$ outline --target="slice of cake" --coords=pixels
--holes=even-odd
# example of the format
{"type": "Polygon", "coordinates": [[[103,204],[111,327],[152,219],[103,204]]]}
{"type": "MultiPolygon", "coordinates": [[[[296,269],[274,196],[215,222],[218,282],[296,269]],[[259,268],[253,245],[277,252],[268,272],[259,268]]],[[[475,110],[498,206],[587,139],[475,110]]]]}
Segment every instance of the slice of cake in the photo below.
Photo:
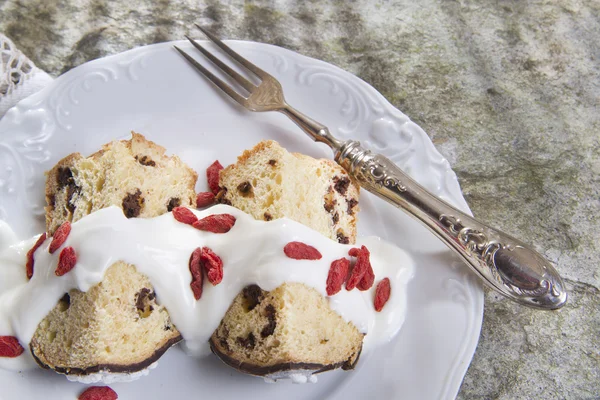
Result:
{"type": "MultiPolygon", "coordinates": [[[[117,262],[108,269],[103,281],[84,293],[74,289],[65,295],[39,325],[30,344],[33,356],[42,367],[73,376],[96,374],[98,379],[103,378],[102,374],[119,373],[129,374],[138,372],[150,366],[173,344],[181,340],[181,335],[171,322],[167,310],[161,306],[147,277],[139,273],[133,265],[117,262]]],[[[154,217],[167,212],[177,206],[194,206],[197,174],[178,158],[165,156],[165,149],[146,139],[140,134],[132,133],[132,139],[108,144],[87,159],[77,153],[65,157],[47,174],[46,191],[46,221],[48,233],[53,233],[64,221],[75,221],[92,212],[113,205],[120,206],[127,217],[154,217]]],[[[84,377],[80,380],[90,381],[84,377]]]]}
{"type": "MultiPolygon", "coordinates": [[[[361,350],[363,336],[353,324],[347,322],[330,308],[327,300],[314,289],[300,283],[287,283],[268,293],[256,285],[251,285],[238,295],[210,340],[211,348],[225,363],[241,371],[274,379],[289,377],[304,382],[310,374],[337,368],[353,369],[361,350]]],[[[317,159],[300,154],[290,153],[274,141],[263,141],[240,156],[237,163],[226,168],[220,173],[218,201],[241,209],[260,221],[286,217],[301,223],[340,243],[355,243],[359,188],[351,180],[345,170],[331,160],[317,159]]]]}
{"type": "Polygon", "coordinates": [[[65,294],[56,306],[39,325],[30,344],[33,356],[40,365],[71,376],[97,374],[96,377],[74,379],[93,382],[104,378],[107,373],[116,373],[123,374],[120,380],[129,381],[129,376],[147,368],[152,364],[171,346],[181,340],[181,336],[170,320],[167,310],[157,302],[157,298],[147,277],[139,273],[134,266],[123,262],[117,262],[107,269],[104,279],[85,293],[74,289],[65,294]]]}
{"type": "Polygon", "coordinates": [[[345,170],[333,161],[325,159],[316,159],[302,154],[290,153],[274,141],[263,141],[250,150],[245,151],[238,159],[237,163],[228,167],[221,171],[219,185],[221,189],[217,197],[218,202],[232,205],[260,220],[268,220],[286,217],[301,223],[340,243],[354,243],[356,236],[356,215],[359,211],[358,204],[359,188],[352,181],[345,170]]]}
{"type": "Polygon", "coordinates": [[[286,283],[267,293],[256,285],[247,286],[235,299],[222,322],[210,339],[211,350],[227,364],[245,373],[262,376],[273,379],[290,378],[302,382],[313,374],[337,368],[352,369],[357,361],[362,347],[363,336],[352,323],[346,321],[339,315],[330,309],[328,301],[314,289],[300,283],[286,283]]]}
{"type": "Polygon", "coordinates": [[[154,217],[169,211],[178,206],[195,206],[195,185],[197,178],[197,173],[185,165],[177,156],[170,157],[164,156],[166,150],[133,131],[131,140],[116,141],[103,146],[101,150],[86,158],[77,152],[62,159],[47,173],[46,190],[46,229],[50,235],[66,220],[73,222],[92,212],[113,205],[121,207],[127,217],[154,217]]]}

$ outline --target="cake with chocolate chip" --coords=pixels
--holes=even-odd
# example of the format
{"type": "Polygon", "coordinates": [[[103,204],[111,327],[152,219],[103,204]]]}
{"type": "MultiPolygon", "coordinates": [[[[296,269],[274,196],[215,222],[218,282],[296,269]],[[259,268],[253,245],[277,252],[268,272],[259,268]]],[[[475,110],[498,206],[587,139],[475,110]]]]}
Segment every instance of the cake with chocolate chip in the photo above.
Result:
{"type": "Polygon", "coordinates": [[[249,285],[236,297],[224,318],[210,340],[211,349],[222,361],[240,371],[274,380],[283,378],[308,377],[317,373],[338,368],[353,369],[361,352],[363,336],[353,324],[346,321],[329,307],[328,300],[314,289],[303,284],[290,282],[284,284],[269,292],[263,290],[257,285],[249,285]]]}
{"type": "Polygon", "coordinates": [[[177,206],[195,206],[195,185],[197,178],[196,172],[187,166],[176,156],[166,157],[164,148],[146,139],[141,135],[133,132],[130,140],[115,141],[105,145],[98,151],[87,158],[78,153],[71,154],[61,160],[47,173],[46,190],[46,229],[50,235],[65,221],[73,222],[97,210],[114,205],[122,208],[124,213],[128,218],[139,217],[154,217],[170,211],[177,206]]]}
{"type": "MultiPolygon", "coordinates": [[[[55,307],[39,324],[30,344],[32,355],[41,366],[68,375],[71,379],[89,382],[107,379],[108,374],[121,374],[122,380],[128,380],[151,365],[171,346],[181,340],[181,335],[171,321],[168,312],[160,303],[149,280],[132,265],[119,261],[109,267],[102,281],[84,293],[74,289],[65,294],[55,307]]],[[[76,152],[62,159],[47,173],[46,192],[46,230],[51,234],[66,221],[73,222],[97,210],[114,205],[120,207],[127,218],[155,217],[168,212],[178,206],[194,207],[197,174],[176,156],[166,156],[164,148],[133,132],[130,140],[117,141],[104,145],[101,150],[86,158],[76,152]]]]}
{"type": "MultiPolygon", "coordinates": [[[[272,379],[302,377],[337,368],[352,369],[357,362],[362,346],[363,336],[353,324],[346,321],[329,307],[328,300],[312,288],[300,283],[288,282],[269,292],[256,285],[247,286],[235,299],[210,340],[211,350],[225,363],[243,372],[272,379]]],[[[241,155],[235,163],[220,172],[218,201],[238,208],[258,219],[267,221],[284,217],[297,221],[340,243],[351,244],[355,243],[359,189],[344,169],[332,161],[289,152],[274,141],[263,141],[241,155]]]]}
{"type": "Polygon", "coordinates": [[[66,293],[38,326],[30,344],[32,354],[37,363],[41,366],[66,375],[72,380],[88,383],[132,380],[140,376],[139,372],[149,367],[156,361],[174,344],[181,340],[181,335],[171,321],[168,313],[157,297],[148,278],[136,270],[135,266],[119,261],[108,268],[102,281],[85,292],[73,289],[66,293]]]}
{"type": "Polygon", "coordinates": [[[274,141],[263,141],[250,150],[245,151],[234,164],[220,172],[218,202],[231,205],[251,215],[256,219],[265,221],[285,217],[301,223],[340,243],[354,243],[356,236],[359,188],[351,179],[345,170],[333,161],[326,159],[317,159],[301,154],[289,152],[274,141]]]}

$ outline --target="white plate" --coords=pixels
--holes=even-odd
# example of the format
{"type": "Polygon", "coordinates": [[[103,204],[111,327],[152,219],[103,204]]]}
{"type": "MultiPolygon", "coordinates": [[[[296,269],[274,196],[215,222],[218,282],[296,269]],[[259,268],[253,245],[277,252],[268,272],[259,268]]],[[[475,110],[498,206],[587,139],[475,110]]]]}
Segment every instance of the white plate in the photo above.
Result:
{"type": "MultiPolygon", "coordinates": [[[[140,48],[85,64],[65,74],[39,93],[21,102],[0,120],[0,215],[23,239],[43,230],[43,173],[64,156],[75,151],[88,155],[110,140],[128,137],[130,129],[140,132],[179,156],[201,174],[197,190],[207,190],[203,172],[211,161],[218,158],[224,165],[235,161],[236,156],[262,139],[275,139],[289,149],[318,157],[332,157],[329,149],[313,142],[283,116],[275,113],[250,113],[233,104],[199,75],[175,52],[170,42],[140,48]]],[[[198,360],[187,357],[178,346],[168,352],[149,376],[132,383],[112,385],[122,399],[204,398],[319,399],[360,399],[372,396],[381,399],[453,399],[457,393],[478,341],[483,312],[483,295],[481,287],[463,265],[423,227],[393,207],[362,191],[359,235],[378,235],[406,249],[416,259],[416,274],[408,289],[408,312],[402,332],[389,344],[363,357],[354,372],[336,371],[320,375],[318,384],[294,385],[288,382],[265,384],[262,380],[243,375],[225,366],[214,357],[198,360]]],[[[468,212],[455,175],[448,163],[436,150],[423,130],[392,106],[370,86],[356,77],[334,66],[273,46],[249,42],[230,41],[232,47],[280,80],[290,103],[325,125],[340,138],[354,138],[389,157],[431,191],[468,212]]],[[[52,372],[37,370],[18,374],[0,370],[0,399],[73,399],[84,387],[52,372]]],[[[187,43],[179,42],[180,46],[196,54],[187,43]]]]}

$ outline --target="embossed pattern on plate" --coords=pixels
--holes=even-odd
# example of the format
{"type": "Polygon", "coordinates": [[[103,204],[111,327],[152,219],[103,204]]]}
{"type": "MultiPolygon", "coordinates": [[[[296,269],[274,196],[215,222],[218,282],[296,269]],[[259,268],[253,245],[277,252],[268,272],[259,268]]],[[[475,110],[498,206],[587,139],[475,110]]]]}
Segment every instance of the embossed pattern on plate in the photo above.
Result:
{"type": "MultiPolygon", "coordinates": [[[[327,147],[312,142],[282,115],[248,113],[230,102],[182,61],[169,43],[140,48],[85,64],[67,73],[41,92],[21,102],[0,121],[0,219],[6,220],[22,238],[43,230],[43,173],[64,156],[74,151],[89,154],[107,141],[125,137],[133,129],[162,144],[198,171],[203,171],[211,160],[218,158],[224,163],[232,163],[240,152],[263,139],[275,139],[291,150],[319,157],[332,157],[327,147]]],[[[483,292],[469,271],[424,228],[395,208],[363,191],[359,229],[361,235],[378,235],[408,250],[416,260],[417,271],[409,289],[408,313],[403,329],[394,341],[364,357],[356,371],[349,373],[338,371],[321,375],[317,385],[291,385],[288,381],[266,386],[262,381],[233,372],[212,357],[199,361],[189,358],[178,348],[169,351],[149,377],[130,384],[113,385],[121,397],[154,399],[177,396],[187,398],[198,393],[218,394],[220,398],[237,398],[250,390],[265,399],[285,397],[292,399],[341,399],[370,397],[411,399],[451,399],[456,395],[478,341],[483,311],[483,292]]],[[[227,41],[234,49],[280,80],[290,104],[328,126],[334,134],[344,139],[353,138],[390,158],[426,188],[463,210],[468,211],[455,175],[449,164],[437,151],[423,130],[390,104],[370,86],[351,74],[331,65],[273,46],[249,42],[227,41]]],[[[67,381],[63,377],[42,370],[16,374],[0,370],[0,386],[9,390],[0,397],[33,399],[44,393],[46,399],[72,397],[84,387],[67,381]]],[[[176,43],[187,51],[193,51],[184,41],[176,43]]],[[[197,190],[205,190],[205,182],[201,179],[197,190]]]]}

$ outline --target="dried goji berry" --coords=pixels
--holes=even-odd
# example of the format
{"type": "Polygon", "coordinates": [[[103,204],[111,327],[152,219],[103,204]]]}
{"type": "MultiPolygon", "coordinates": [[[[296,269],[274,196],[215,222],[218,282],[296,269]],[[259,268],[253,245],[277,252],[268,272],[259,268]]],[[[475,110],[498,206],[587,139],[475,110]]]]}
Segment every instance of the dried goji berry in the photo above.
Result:
{"type": "Polygon", "coordinates": [[[198,220],[198,219],[194,213],[189,209],[185,207],[175,207],[172,211],[173,217],[178,221],[182,223],[191,225],[198,220]]]}
{"type": "Polygon", "coordinates": [[[361,251],[361,249],[357,248],[351,248],[348,253],[350,256],[354,257],[358,257],[361,251]]]}
{"type": "Polygon", "coordinates": [[[374,272],[370,263],[370,261],[366,270],[360,282],[356,286],[359,290],[364,291],[368,290],[373,286],[375,278],[374,272]]]}
{"type": "MultiPolygon", "coordinates": [[[[367,272],[371,267],[369,258],[370,254],[368,250],[365,246],[361,246],[361,249],[355,248],[350,249],[349,254],[350,256],[357,257],[357,260],[354,266],[346,284],[346,289],[351,290],[355,288],[361,281],[367,272]]],[[[368,282],[367,281],[363,287],[365,287],[368,282]]],[[[372,287],[372,281],[371,284],[372,287]]]]}
{"type": "Polygon", "coordinates": [[[214,214],[208,216],[193,223],[193,227],[194,227],[200,230],[207,231],[214,233],[226,233],[235,225],[236,219],[233,215],[227,214],[214,214]]]}
{"type": "Polygon", "coordinates": [[[370,253],[366,247],[362,246],[361,251],[362,256],[358,256],[363,258],[363,262],[367,263],[367,267],[363,276],[359,283],[356,286],[359,290],[364,291],[368,290],[374,285],[375,275],[372,266],[370,262],[370,253]]]}
{"type": "Polygon", "coordinates": [[[284,248],[284,252],[286,256],[293,259],[302,260],[318,260],[322,258],[321,253],[315,248],[304,243],[300,242],[289,242],[284,248]]]}
{"type": "Polygon", "coordinates": [[[118,399],[118,395],[114,390],[107,386],[92,386],[87,389],[83,392],[82,392],[78,398],[78,400],[114,400],[118,399]]]}
{"type": "Polygon", "coordinates": [[[218,160],[214,162],[206,170],[208,185],[211,191],[216,195],[219,191],[219,175],[220,171],[224,169],[218,160]]]}
{"type": "Polygon", "coordinates": [[[196,203],[196,207],[198,208],[202,208],[207,207],[215,203],[215,196],[216,195],[211,192],[201,192],[197,194],[196,203]]]}
{"type": "Polygon", "coordinates": [[[55,271],[55,276],[62,276],[64,275],[74,268],[76,263],[77,259],[75,251],[72,247],[66,247],[60,252],[59,256],[58,265],[55,271]]]}
{"type": "Polygon", "coordinates": [[[0,336],[0,357],[14,358],[20,356],[24,352],[24,348],[20,344],[17,338],[12,336],[0,336]]]}
{"type": "Polygon", "coordinates": [[[200,299],[202,294],[203,276],[201,266],[201,248],[196,248],[193,252],[190,257],[189,264],[189,269],[192,276],[192,280],[190,286],[196,300],[200,299]]]}
{"type": "Polygon", "coordinates": [[[391,286],[389,278],[386,277],[379,282],[376,288],[374,302],[375,311],[380,312],[383,308],[385,304],[386,304],[390,297],[391,291],[391,286]]]}
{"type": "Polygon", "coordinates": [[[51,243],[49,247],[49,253],[52,254],[59,248],[63,245],[71,231],[71,225],[69,221],[65,221],[55,232],[52,239],[51,243]]]}
{"type": "Polygon", "coordinates": [[[341,290],[343,284],[347,277],[350,264],[349,260],[345,258],[341,258],[332,262],[330,268],[327,279],[326,283],[326,287],[327,295],[331,296],[337,293],[341,290]]]}
{"type": "Polygon", "coordinates": [[[27,278],[30,279],[32,278],[34,270],[34,254],[35,252],[43,243],[46,239],[47,235],[45,231],[38,239],[34,245],[28,252],[27,254],[26,271],[27,278]]]}
{"type": "Polygon", "coordinates": [[[202,264],[207,274],[207,278],[209,282],[213,285],[217,285],[222,281],[223,277],[223,263],[220,257],[216,254],[208,247],[203,247],[200,256],[202,264]]]}

